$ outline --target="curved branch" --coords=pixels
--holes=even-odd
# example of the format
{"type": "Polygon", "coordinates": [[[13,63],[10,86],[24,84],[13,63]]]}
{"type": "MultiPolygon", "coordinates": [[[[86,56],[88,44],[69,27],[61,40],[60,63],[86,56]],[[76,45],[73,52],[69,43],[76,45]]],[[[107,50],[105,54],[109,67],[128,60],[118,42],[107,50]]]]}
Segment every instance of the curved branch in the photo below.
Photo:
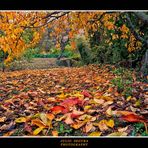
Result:
{"type": "Polygon", "coordinates": [[[129,26],[136,39],[141,41],[141,42],[145,43],[148,48],[148,40],[147,40],[142,37],[135,31],[135,27],[132,22],[128,13],[126,13],[126,18],[129,24],[129,26]]]}

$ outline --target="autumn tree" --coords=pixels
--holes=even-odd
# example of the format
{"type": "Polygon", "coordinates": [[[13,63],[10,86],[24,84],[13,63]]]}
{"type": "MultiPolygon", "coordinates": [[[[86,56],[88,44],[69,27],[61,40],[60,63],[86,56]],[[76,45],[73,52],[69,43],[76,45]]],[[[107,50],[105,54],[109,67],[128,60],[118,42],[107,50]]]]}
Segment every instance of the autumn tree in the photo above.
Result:
{"type": "MultiPolygon", "coordinates": [[[[0,48],[3,53],[3,60],[4,65],[8,64],[13,59],[18,57],[27,49],[34,46],[41,40],[43,32],[45,31],[45,28],[50,30],[50,37],[55,39],[57,48],[61,49],[61,56],[65,48],[65,45],[69,42],[71,45],[72,49],[76,49],[76,41],[75,39],[79,36],[85,36],[85,38],[89,39],[91,49],[92,50],[88,51],[90,56],[95,55],[96,53],[97,57],[93,57],[91,61],[100,60],[98,59],[102,57],[101,62],[116,63],[130,61],[132,67],[134,62],[141,60],[143,56],[146,52],[147,44],[147,13],[141,12],[138,13],[134,12],[111,12],[99,11],[93,12],[57,11],[48,11],[44,12],[0,12],[0,20],[1,26],[0,31],[0,48]]],[[[81,51],[85,50],[84,48],[79,51],[81,55],[81,51]]],[[[146,59],[144,64],[147,65],[146,59]]],[[[141,66],[145,69],[143,65],[141,66]]]]}

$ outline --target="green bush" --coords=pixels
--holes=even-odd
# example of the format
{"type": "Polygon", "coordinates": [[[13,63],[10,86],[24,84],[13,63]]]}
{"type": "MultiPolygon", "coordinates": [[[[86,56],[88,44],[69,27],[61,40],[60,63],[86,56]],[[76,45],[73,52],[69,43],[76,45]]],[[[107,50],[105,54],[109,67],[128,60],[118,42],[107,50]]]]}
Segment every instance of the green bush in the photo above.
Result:
{"type": "Polygon", "coordinates": [[[118,92],[122,92],[124,89],[124,83],[122,78],[118,77],[119,78],[112,79],[112,81],[111,81],[114,86],[117,86],[117,90],[118,92]]]}
{"type": "Polygon", "coordinates": [[[80,36],[76,38],[76,46],[78,51],[79,51],[81,58],[81,59],[84,64],[88,64],[91,63],[91,54],[90,45],[88,39],[87,40],[84,36],[80,36]]]}
{"type": "Polygon", "coordinates": [[[32,58],[34,58],[35,55],[39,54],[40,50],[39,48],[30,48],[28,49],[23,53],[22,58],[28,61],[29,62],[31,62],[32,58]]]}

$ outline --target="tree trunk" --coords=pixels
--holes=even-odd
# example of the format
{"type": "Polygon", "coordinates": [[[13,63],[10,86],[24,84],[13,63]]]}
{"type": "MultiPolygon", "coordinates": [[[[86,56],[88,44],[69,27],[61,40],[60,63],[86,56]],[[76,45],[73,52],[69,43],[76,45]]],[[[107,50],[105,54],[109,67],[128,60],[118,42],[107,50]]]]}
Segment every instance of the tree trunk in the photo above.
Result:
{"type": "Polygon", "coordinates": [[[147,49],[142,59],[142,65],[140,70],[143,76],[147,76],[148,74],[148,49],[147,49]]]}

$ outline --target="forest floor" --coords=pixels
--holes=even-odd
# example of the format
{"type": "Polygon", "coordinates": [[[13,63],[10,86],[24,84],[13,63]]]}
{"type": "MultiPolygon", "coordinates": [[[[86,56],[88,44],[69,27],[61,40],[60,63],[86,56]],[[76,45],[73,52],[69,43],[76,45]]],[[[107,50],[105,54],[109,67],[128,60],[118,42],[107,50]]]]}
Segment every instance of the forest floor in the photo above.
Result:
{"type": "Polygon", "coordinates": [[[134,71],[127,70],[122,68],[116,68],[110,65],[88,65],[90,66],[76,67],[68,67],[43,69],[25,70],[0,73],[0,136],[147,136],[148,134],[147,128],[148,114],[148,84],[145,82],[141,82],[134,71]]]}
{"type": "Polygon", "coordinates": [[[58,59],[54,58],[34,58],[29,61],[25,60],[16,61],[11,64],[11,66],[7,68],[7,71],[14,70],[22,70],[37,69],[46,69],[56,67],[60,67],[56,64],[56,60],[58,59]]]}

